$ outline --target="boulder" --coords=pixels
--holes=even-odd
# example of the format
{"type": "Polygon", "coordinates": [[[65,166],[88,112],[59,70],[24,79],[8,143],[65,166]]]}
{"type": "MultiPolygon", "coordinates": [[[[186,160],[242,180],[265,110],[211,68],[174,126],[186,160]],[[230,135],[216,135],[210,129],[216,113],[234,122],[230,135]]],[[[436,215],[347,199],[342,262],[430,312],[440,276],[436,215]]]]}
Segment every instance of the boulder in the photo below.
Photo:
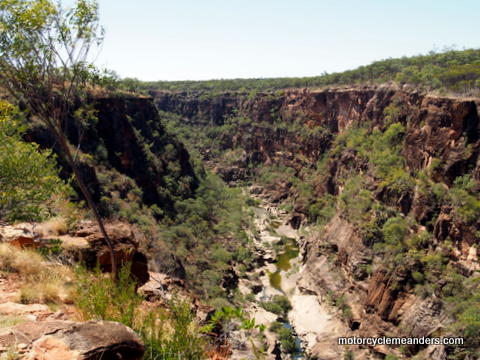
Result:
{"type": "Polygon", "coordinates": [[[48,321],[44,322],[26,322],[9,329],[0,334],[0,347],[5,348],[18,348],[25,354],[22,358],[30,360],[112,360],[123,359],[136,360],[142,359],[145,350],[142,341],[134,331],[122,324],[110,321],[91,321],[80,323],[64,321],[48,321]]]}
{"type": "Polygon", "coordinates": [[[157,304],[165,304],[173,298],[173,294],[180,299],[190,302],[192,306],[191,308],[195,315],[196,319],[200,322],[204,322],[215,312],[215,308],[205,304],[196,296],[190,292],[185,288],[185,284],[183,280],[161,273],[153,272],[149,272],[150,281],[138,288],[138,292],[144,296],[149,302],[157,302],[157,304]]]}
{"type": "Polygon", "coordinates": [[[149,281],[142,285],[138,290],[138,292],[144,295],[147,299],[164,298],[166,297],[168,293],[177,292],[185,288],[185,284],[183,280],[175,278],[163,273],[153,272],[149,272],[149,281]]]}
{"type": "MultiPolygon", "coordinates": [[[[113,222],[105,224],[105,228],[107,233],[114,246],[114,254],[117,264],[131,263],[131,271],[133,276],[139,285],[145,284],[149,279],[147,258],[143,253],[139,251],[139,242],[131,226],[122,222],[113,222]]],[[[101,270],[105,272],[111,271],[111,262],[109,250],[103,237],[96,223],[89,221],[85,221],[79,224],[77,229],[72,235],[77,238],[84,238],[89,246],[81,246],[69,249],[76,262],[84,262],[88,268],[94,268],[98,263],[101,270]]]]}
{"type": "Polygon", "coordinates": [[[0,241],[8,243],[11,245],[16,246],[21,248],[32,247],[36,247],[39,245],[38,238],[38,234],[34,230],[34,225],[27,223],[22,223],[15,225],[4,225],[0,226],[0,241]]]}

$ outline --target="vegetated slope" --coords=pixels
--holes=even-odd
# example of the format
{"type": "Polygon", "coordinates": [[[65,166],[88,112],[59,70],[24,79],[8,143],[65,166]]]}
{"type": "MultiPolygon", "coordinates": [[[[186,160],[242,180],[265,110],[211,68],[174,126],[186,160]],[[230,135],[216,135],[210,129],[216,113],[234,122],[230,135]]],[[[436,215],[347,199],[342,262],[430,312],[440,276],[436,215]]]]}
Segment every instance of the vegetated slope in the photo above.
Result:
{"type": "MultiPolygon", "coordinates": [[[[127,221],[140,227],[145,234],[145,240],[142,244],[153,270],[160,271],[182,278],[191,289],[201,295],[207,300],[221,302],[227,297],[222,285],[230,270],[233,262],[250,256],[244,231],[248,226],[248,217],[244,212],[245,200],[239,191],[229,188],[216,176],[204,171],[202,163],[194,161],[181,141],[163,125],[155,106],[149,97],[113,95],[92,98],[91,103],[81,109],[82,123],[72,116],[65,129],[72,145],[77,149],[82,173],[105,217],[127,221]]],[[[34,122],[25,138],[48,148],[52,147],[58,151],[54,140],[45,129],[34,122]]],[[[63,178],[69,178],[70,170],[59,157],[63,178]]]]}
{"type": "MultiPolygon", "coordinates": [[[[147,98],[137,97],[112,97],[92,99],[92,107],[80,123],[72,117],[66,126],[66,132],[72,144],[78,151],[78,156],[90,187],[97,201],[102,201],[102,209],[106,216],[120,210],[122,200],[129,198],[138,199],[138,203],[150,206],[155,205],[164,211],[157,215],[174,215],[174,201],[192,197],[199,182],[184,146],[166,132],[160,122],[154,105],[147,98]],[[114,199],[101,199],[114,193],[114,199]]],[[[53,147],[60,153],[53,138],[44,127],[33,125],[27,134],[26,139],[39,143],[44,147],[53,147]]]]}
{"type": "MultiPolygon", "coordinates": [[[[468,49],[466,50],[453,50],[442,52],[431,52],[426,55],[420,55],[411,57],[393,58],[382,60],[351,70],[312,77],[294,78],[237,79],[226,80],[192,81],[170,81],[140,82],[134,79],[126,79],[122,81],[123,86],[132,90],[146,90],[185,91],[190,92],[194,91],[217,92],[232,91],[249,92],[284,89],[289,88],[320,87],[345,84],[374,83],[383,83],[391,81],[402,83],[408,83],[427,88],[459,92],[478,91],[480,75],[480,49],[468,49]]],[[[321,67],[321,60],[318,61],[321,67]]]]}
{"type": "MultiPolygon", "coordinates": [[[[440,346],[424,358],[445,356],[450,359],[466,359],[478,353],[480,344],[478,314],[480,292],[476,275],[480,267],[478,256],[480,221],[480,166],[479,99],[461,99],[429,95],[406,86],[359,86],[351,88],[333,88],[322,90],[294,90],[246,95],[242,93],[203,94],[155,92],[155,99],[164,119],[194,145],[227,181],[254,181],[262,183],[272,200],[291,212],[291,222],[295,227],[307,222],[319,226],[304,243],[306,269],[301,276],[302,287],[320,296],[329,295],[341,308],[346,322],[362,336],[390,334],[405,336],[455,335],[466,337],[465,346],[440,346]]],[[[421,351],[421,347],[412,346],[399,349],[408,358],[421,351]]]]}
{"type": "MultiPolygon", "coordinates": [[[[95,222],[89,221],[81,204],[71,202],[72,190],[58,175],[60,170],[51,150],[41,150],[37,144],[23,141],[35,139],[45,146],[55,146],[45,131],[33,125],[27,134],[21,112],[7,101],[0,101],[0,292],[1,358],[13,359],[54,357],[68,359],[81,357],[98,358],[158,359],[165,356],[191,359],[224,358],[216,355],[217,345],[200,327],[206,324],[206,313],[213,310],[194,295],[202,290],[207,301],[217,292],[231,265],[218,256],[225,253],[229,256],[239,249],[245,254],[243,239],[231,230],[243,229],[245,216],[242,211],[242,199],[237,192],[229,191],[218,178],[199,172],[198,177],[189,162],[184,165],[199,182],[188,195],[164,191],[173,203],[174,212],[169,212],[168,204],[157,203],[149,206],[140,189],[145,189],[142,176],[149,176],[160,191],[162,184],[154,174],[176,177],[182,168],[171,165],[161,168],[165,156],[171,156],[170,161],[183,161],[178,153],[188,155],[179,141],[165,131],[150,99],[123,98],[96,98],[97,116],[79,130],[73,122],[67,125],[71,143],[80,148],[78,155],[83,174],[90,175],[90,187],[99,194],[103,212],[111,217],[130,220],[139,226],[133,226],[123,221],[105,220],[105,229],[113,246],[120,270],[116,280],[101,273],[110,271],[111,265],[103,236],[95,222]],[[184,268],[183,281],[164,274],[152,273],[155,264],[166,272],[176,269],[160,257],[172,257],[184,268]],[[139,241],[148,251],[151,268],[147,268],[144,254],[139,251],[139,241]],[[184,240],[180,226],[186,226],[192,235],[184,240]],[[180,251],[188,240],[189,244],[188,260],[180,251]],[[215,279],[205,278],[199,271],[214,273],[215,279]],[[126,195],[117,193],[122,185],[126,187],[126,195]],[[52,333],[61,338],[52,341],[52,333]],[[240,220],[232,222],[232,216],[237,216],[240,220]],[[148,136],[149,131],[155,134],[153,139],[148,136]],[[147,165],[149,173],[141,172],[147,165]],[[108,177],[111,182],[105,182],[102,177],[108,177]],[[191,270],[196,265],[203,268],[191,270]],[[163,154],[167,150],[175,154],[163,154]],[[228,244],[221,243],[227,238],[228,244]]],[[[67,177],[70,169],[63,167],[63,177],[67,177]]]]}

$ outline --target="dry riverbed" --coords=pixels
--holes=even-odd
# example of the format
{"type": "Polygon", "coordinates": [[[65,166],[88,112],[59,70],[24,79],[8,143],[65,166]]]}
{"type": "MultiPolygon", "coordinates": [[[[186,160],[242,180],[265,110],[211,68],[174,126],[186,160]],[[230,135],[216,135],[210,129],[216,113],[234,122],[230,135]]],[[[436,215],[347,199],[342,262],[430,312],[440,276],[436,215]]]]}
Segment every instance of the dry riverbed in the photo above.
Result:
{"type": "MultiPolygon", "coordinates": [[[[267,330],[266,337],[269,345],[268,354],[268,359],[305,359],[314,347],[325,338],[329,337],[345,326],[334,314],[334,309],[324,302],[320,302],[318,296],[304,293],[299,286],[299,280],[304,269],[302,265],[302,255],[298,249],[305,229],[294,230],[287,222],[289,214],[258,197],[253,197],[259,202],[259,206],[254,209],[254,219],[257,231],[254,245],[265,261],[265,265],[258,268],[248,277],[257,279],[256,287],[261,290],[255,294],[255,301],[251,303],[247,310],[255,319],[257,324],[264,324],[268,329],[271,324],[279,319],[278,315],[266,310],[259,304],[270,301],[277,295],[286,296],[290,302],[292,309],[288,312],[287,319],[280,319],[294,332],[298,349],[291,354],[282,353],[278,356],[278,348],[277,335],[267,330]]],[[[249,293],[252,286],[252,280],[240,279],[240,289],[244,294],[249,293]]]]}

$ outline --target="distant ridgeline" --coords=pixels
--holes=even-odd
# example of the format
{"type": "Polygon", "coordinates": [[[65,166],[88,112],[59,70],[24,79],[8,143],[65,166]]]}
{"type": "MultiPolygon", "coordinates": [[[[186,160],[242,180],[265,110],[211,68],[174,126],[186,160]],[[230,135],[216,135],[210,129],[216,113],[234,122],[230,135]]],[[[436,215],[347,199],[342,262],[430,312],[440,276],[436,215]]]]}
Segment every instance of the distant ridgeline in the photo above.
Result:
{"type": "Polygon", "coordinates": [[[340,85],[364,83],[383,83],[392,81],[400,83],[407,83],[423,87],[430,90],[435,89],[457,92],[466,92],[480,87],[480,49],[469,49],[467,50],[452,50],[439,53],[431,52],[426,55],[420,55],[411,57],[391,58],[374,62],[369,65],[359,67],[353,70],[329,74],[325,73],[319,76],[295,78],[234,79],[199,81],[169,81],[141,82],[135,79],[124,79],[120,83],[129,90],[208,91],[257,91],[276,90],[290,88],[319,87],[334,85],[340,85]]]}

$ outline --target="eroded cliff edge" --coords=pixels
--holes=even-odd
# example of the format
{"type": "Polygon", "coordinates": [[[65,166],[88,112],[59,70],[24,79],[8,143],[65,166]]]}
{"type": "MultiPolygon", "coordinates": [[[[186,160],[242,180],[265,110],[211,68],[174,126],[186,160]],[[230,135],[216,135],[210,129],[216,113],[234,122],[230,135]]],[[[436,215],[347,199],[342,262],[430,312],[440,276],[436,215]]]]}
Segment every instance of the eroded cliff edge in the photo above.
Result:
{"type": "MultiPolygon", "coordinates": [[[[428,336],[450,334],[467,336],[465,347],[438,347],[426,349],[416,346],[392,350],[399,356],[408,358],[418,353],[425,358],[467,358],[478,349],[478,337],[472,334],[476,325],[474,317],[468,312],[478,306],[478,285],[472,285],[480,267],[477,252],[480,208],[478,194],[480,176],[479,165],[479,100],[444,97],[419,92],[409,87],[388,86],[335,88],[320,90],[294,89],[271,93],[183,93],[153,92],[154,99],[164,118],[170,117],[179,126],[196,133],[190,140],[226,181],[260,181],[272,202],[282,204],[290,211],[292,225],[317,224],[303,243],[304,264],[300,284],[305,291],[317,294],[320,300],[327,297],[338,306],[353,334],[360,336],[373,335],[428,336]]],[[[377,346],[372,352],[387,354],[389,350],[377,346]]]]}

